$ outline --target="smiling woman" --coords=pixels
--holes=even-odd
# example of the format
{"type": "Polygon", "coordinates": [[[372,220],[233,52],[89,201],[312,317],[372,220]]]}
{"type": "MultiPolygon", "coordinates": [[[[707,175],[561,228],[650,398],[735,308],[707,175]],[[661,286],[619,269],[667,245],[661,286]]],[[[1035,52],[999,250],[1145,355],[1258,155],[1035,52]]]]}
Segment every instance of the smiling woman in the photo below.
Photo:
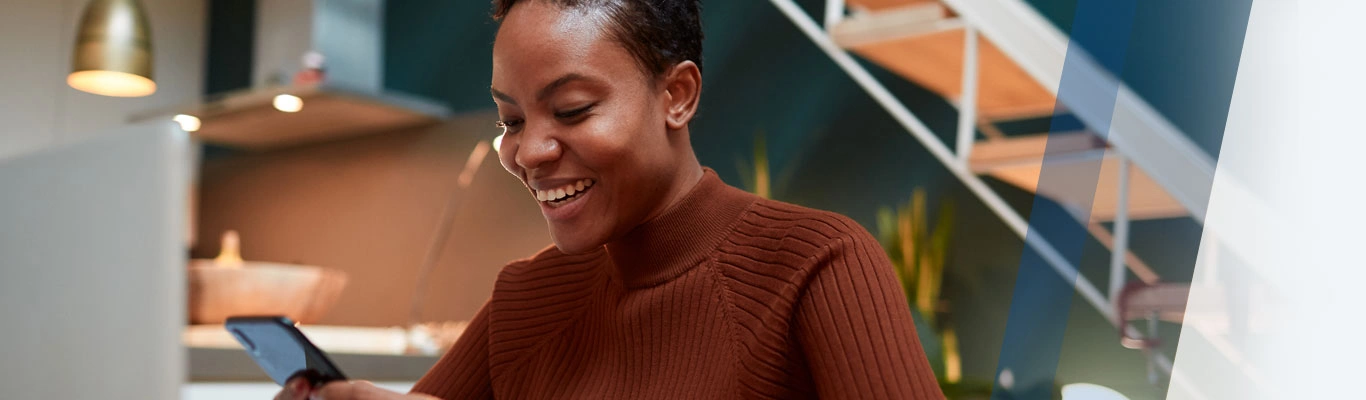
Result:
{"type": "Polygon", "coordinates": [[[689,125],[701,100],[701,30],[698,0],[495,0],[495,15],[502,22],[494,44],[491,92],[504,130],[498,152],[502,166],[524,184],[546,219],[554,245],[528,258],[510,263],[501,272],[490,300],[476,315],[459,341],[407,396],[359,383],[333,383],[316,389],[295,381],[279,397],[364,398],[440,397],[450,399],[491,398],[943,398],[915,333],[907,302],[887,258],[868,232],[844,216],[759,198],[730,186],[699,164],[691,146],[689,125]]]}
{"type": "Polygon", "coordinates": [[[681,61],[657,78],[645,71],[605,27],[592,9],[562,9],[558,6],[532,2],[511,10],[505,18],[494,46],[493,91],[505,131],[500,159],[505,168],[523,181],[539,201],[556,245],[566,253],[578,253],[603,244],[665,211],[703,176],[689,143],[687,125],[695,112],[701,86],[700,70],[693,61],[681,61]],[[585,193],[569,201],[555,201],[568,185],[585,180],[592,184],[585,193]]]}

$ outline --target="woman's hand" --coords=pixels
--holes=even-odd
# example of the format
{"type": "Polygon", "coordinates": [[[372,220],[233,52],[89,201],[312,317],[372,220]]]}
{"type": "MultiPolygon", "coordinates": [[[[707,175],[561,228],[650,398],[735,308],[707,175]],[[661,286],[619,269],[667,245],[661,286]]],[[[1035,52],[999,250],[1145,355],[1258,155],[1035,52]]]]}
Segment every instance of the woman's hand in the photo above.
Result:
{"type": "Polygon", "coordinates": [[[280,392],[276,395],[275,400],[413,400],[436,400],[436,398],[419,394],[402,394],[379,388],[367,381],[343,381],[331,382],[314,389],[305,378],[296,378],[287,382],[280,392]]]}
{"type": "Polygon", "coordinates": [[[312,388],[308,380],[302,377],[295,377],[286,382],[282,389],[274,398],[274,400],[308,400],[312,388]]]}

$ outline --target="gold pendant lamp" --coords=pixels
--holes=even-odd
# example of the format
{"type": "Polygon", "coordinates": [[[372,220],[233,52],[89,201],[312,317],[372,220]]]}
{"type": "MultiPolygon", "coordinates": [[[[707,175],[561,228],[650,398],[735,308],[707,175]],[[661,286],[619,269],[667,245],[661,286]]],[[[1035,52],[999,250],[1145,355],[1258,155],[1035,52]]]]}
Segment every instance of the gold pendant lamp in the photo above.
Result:
{"type": "Polygon", "coordinates": [[[99,95],[118,97],[140,97],[150,95],[156,91],[156,84],[153,80],[153,61],[151,35],[146,16],[141,5],[137,0],[92,0],[85,9],[78,29],[71,71],[66,81],[72,88],[99,95]]]}

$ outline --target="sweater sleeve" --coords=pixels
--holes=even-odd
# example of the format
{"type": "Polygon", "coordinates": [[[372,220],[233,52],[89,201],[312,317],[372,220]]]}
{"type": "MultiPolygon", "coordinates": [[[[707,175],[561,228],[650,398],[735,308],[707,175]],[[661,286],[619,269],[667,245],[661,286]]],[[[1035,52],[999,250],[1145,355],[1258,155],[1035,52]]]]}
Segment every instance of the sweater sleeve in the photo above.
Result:
{"type": "Polygon", "coordinates": [[[489,305],[485,304],[477,313],[455,344],[415,385],[411,392],[429,395],[444,399],[492,399],[493,395],[489,367],[488,333],[489,327],[489,305]]]}
{"type": "Polygon", "coordinates": [[[908,303],[888,259],[869,234],[855,235],[834,239],[825,257],[820,258],[806,289],[798,301],[795,319],[795,332],[805,354],[816,389],[821,398],[942,399],[943,395],[918,339],[908,303]]]}

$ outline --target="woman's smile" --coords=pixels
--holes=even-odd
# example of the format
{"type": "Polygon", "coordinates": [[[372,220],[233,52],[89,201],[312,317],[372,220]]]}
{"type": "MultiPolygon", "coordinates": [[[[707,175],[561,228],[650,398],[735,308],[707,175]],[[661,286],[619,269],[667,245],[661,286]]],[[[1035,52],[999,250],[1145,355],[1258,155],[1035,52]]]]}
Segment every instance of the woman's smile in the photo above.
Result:
{"type": "Polygon", "coordinates": [[[590,179],[580,179],[569,184],[544,190],[531,189],[533,194],[538,201],[545,202],[553,207],[557,207],[576,198],[578,194],[582,193],[593,186],[594,181],[590,179]]]}
{"type": "Polygon", "coordinates": [[[584,208],[597,183],[596,179],[586,178],[579,179],[552,179],[538,180],[528,183],[527,186],[531,194],[537,201],[545,218],[551,222],[558,222],[571,219],[578,215],[580,210],[584,208]]]}

